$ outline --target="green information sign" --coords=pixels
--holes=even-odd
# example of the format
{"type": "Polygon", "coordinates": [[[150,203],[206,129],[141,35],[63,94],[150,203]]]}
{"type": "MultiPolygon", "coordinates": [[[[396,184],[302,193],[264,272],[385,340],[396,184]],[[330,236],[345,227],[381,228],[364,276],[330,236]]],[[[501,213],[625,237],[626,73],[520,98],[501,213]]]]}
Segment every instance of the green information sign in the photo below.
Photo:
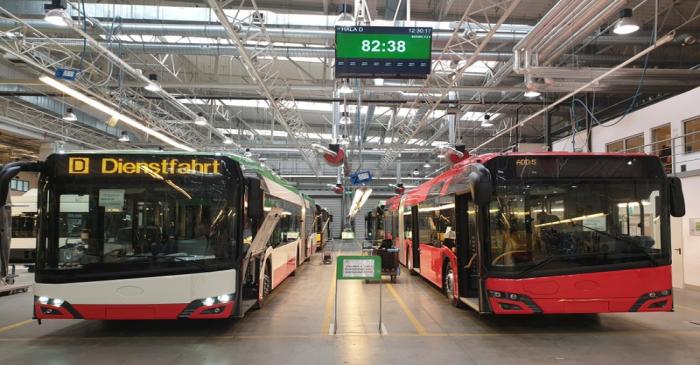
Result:
{"type": "Polygon", "coordinates": [[[377,256],[338,256],[337,261],[336,280],[381,280],[381,257],[377,256]]]}

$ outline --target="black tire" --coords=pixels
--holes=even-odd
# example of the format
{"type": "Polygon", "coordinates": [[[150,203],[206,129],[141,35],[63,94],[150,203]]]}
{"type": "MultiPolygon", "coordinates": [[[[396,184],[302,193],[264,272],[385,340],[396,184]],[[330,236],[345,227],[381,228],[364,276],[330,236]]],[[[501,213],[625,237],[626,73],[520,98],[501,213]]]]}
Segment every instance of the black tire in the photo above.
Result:
{"type": "Polygon", "coordinates": [[[454,274],[451,266],[448,261],[445,265],[443,272],[443,293],[456,308],[459,304],[459,299],[455,297],[454,293],[455,291],[455,285],[454,274]]]}
{"type": "Polygon", "coordinates": [[[271,270],[270,269],[269,265],[266,265],[266,268],[263,277],[263,281],[262,283],[263,287],[262,292],[263,300],[269,296],[272,290],[271,270]]]}

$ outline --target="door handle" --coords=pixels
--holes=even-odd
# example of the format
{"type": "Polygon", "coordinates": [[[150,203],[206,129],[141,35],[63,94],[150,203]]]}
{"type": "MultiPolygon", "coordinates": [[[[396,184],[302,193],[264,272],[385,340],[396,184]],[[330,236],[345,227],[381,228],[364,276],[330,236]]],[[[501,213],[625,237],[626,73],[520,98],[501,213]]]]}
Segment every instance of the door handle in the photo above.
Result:
{"type": "Polygon", "coordinates": [[[682,255],[682,249],[680,248],[675,248],[677,249],[673,249],[678,252],[679,255],[682,255]]]}

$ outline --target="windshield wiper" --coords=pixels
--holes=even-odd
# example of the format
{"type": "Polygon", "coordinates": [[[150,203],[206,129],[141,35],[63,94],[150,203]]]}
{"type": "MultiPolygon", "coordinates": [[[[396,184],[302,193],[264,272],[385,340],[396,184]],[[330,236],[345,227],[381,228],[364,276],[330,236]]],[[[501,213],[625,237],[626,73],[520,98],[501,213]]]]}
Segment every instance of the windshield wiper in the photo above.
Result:
{"type": "Polygon", "coordinates": [[[599,255],[602,253],[596,252],[591,252],[587,253],[572,254],[556,255],[551,255],[538,262],[524,270],[518,273],[517,278],[521,278],[534,271],[558,259],[576,257],[582,257],[599,255]]]}
{"type": "Polygon", "coordinates": [[[202,263],[197,260],[189,260],[185,258],[190,257],[195,257],[195,255],[168,256],[160,255],[140,254],[125,256],[123,257],[130,258],[149,259],[149,261],[156,261],[162,259],[171,259],[174,261],[184,262],[188,262],[193,264],[206,271],[212,270],[209,266],[202,263]]]}
{"type": "Polygon", "coordinates": [[[629,239],[625,237],[621,236],[614,235],[605,231],[601,231],[591,227],[585,225],[581,223],[576,223],[572,222],[573,225],[578,225],[582,227],[590,230],[597,233],[614,239],[623,242],[631,244],[636,248],[640,250],[643,255],[654,265],[652,266],[658,266],[658,263],[654,257],[639,243],[630,238],[629,239]]]}
{"type": "Polygon", "coordinates": [[[188,257],[195,257],[195,255],[190,255],[184,256],[156,256],[154,257],[160,258],[164,258],[171,259],[174,261],[184,262],[188,262],[193,264],[198,267],[206,271],[208,271],[212,270],[210,266],[206,265],[198,260],[189,260],[185,258],[188,257]]]}

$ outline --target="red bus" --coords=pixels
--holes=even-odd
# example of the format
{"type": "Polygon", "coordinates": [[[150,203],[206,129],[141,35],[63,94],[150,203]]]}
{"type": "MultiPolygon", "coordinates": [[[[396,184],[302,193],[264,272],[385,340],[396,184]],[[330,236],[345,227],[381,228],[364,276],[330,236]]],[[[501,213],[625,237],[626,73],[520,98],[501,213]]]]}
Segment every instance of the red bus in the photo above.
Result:
{"type": "Polygon", "coordinates": [[[683,216],[685,210],[680,179],[666,176],[661,162],[658,157],[636,154],[551,153],[501,153],[469,157],[434,179],[388,201],[385,225],[387,234],[400,249],[400,261],[413,273],[418,274],[441,289],[454,305],[465,304],[481,313],[506,314],[634,312],[645,311],[671,311],[673,307],[671,272],[670,216],[683,216]]]}

